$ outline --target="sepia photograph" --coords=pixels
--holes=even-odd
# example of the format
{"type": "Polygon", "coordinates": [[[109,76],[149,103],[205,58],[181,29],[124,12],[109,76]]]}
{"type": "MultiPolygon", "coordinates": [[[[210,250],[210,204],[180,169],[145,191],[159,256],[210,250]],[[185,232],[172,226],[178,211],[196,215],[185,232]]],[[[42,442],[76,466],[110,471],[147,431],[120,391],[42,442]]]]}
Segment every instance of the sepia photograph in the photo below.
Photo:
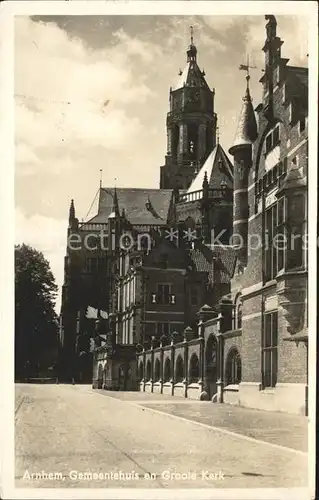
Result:
{"type": "Polygon", "coordinates": [[[316,318],[315,290],[309,279],[316,270],[316,247],[310,252],[309,241],[316,240],[316,176],[316,158],[316,111],[311,115],[310,85],[317,96],[318,74],[312,74],[318,55],[310,34],[316,33],[314,2],[215,2],[182,2],[103,2],[104,9],[89,11],[88,2],[48,2],[48,9],[24,6],[12,15],[12,188],[12,261],[13,319],[6,332],[12,355],[12,384],[5,390],[12,391],[13,464],[10,498],[303,498],[314,498],[316,318]],[[313,133],[311,154],[307,131],[313,133]]]}

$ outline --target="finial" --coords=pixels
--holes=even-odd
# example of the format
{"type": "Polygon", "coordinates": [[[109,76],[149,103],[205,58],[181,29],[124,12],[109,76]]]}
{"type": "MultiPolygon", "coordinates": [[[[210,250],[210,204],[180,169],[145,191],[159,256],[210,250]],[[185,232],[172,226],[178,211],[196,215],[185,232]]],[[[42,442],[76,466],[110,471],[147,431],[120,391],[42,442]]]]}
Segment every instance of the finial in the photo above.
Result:
{"type": "Polygon", "coordinates": [[[116,185],[117,179],[115,176],[114,181],[114,185],[116,189],[116,185]]]}
{"type": "Polygon", "coordinates": [[[74,199],[71,199],[71,201],[69,211],[69,223],[71,224],[75,219],[75,212],[74,199]]]}
{"type": "Polygon", "coordinates": [[[103,175],[103,171],[104,170],[100,169],[100,189],[102,186],[102,181],[103,175]]]}
{"type": "Polygon", "coordinates": [[[190,35],[191,45],[193,45],[193,26],[190,26],[190,35]]]}
{"type": "Polygon", "coordinates": [[[219,144],[220,135],[219,134],[219,128],[217,125],[216,130],[216,134],[217,144],[219,144]]]}
{"type": "Polygon", "coordinates": [[[240,70],[246,71],[246,78],[247,86],[247,90],[249,90],[250,73],[249,71],[250,69],[254,69],[257,67],[255,66],[250,66],[249,61],[249,56],[247,53],[247,63],[245,64],[240,64],[239,69],[240,70]]]}
{"type": "Polygon", "coordinates": [[[207,170],[206,172],[205,170],[204,175],[203,185],[207,183],[208,185],[208,181],[207,170]]]}

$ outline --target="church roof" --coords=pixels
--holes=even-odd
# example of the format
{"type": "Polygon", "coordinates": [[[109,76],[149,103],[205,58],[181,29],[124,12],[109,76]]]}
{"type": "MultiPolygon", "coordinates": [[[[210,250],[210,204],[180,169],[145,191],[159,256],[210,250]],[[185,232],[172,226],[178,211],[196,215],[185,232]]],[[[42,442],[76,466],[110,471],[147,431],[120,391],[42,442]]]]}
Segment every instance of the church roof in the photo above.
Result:
{"type": "MultiPolygon", "coordinates": [[[[241,146],[250,145],[256,140],[257,136],[257,127],[256,120],[251,98],[247,79],[247,85],[245,97],[243,99],[243,103],[241,111],[239,116],[236,134],[233,144],[229,150],[229,153],[233,155],[235,151],[236,147],[241,146]]],[[[249,75],[247,78],[249,79],[249,75]]]]}
{"type": "Polygon", "coordinates": [[[208,157],[188,189],[187,193],[191,193],[197,191],[202,190],[203,182],[205,176],[205,172],[207,173],[207,177],[208,183],[210,188],[219,188],[221,180],[226,180],[228,187],[232,187],[233,167],[225,152],[220,144],[217,144],[212,151],[208,157]]]}
{"type": "MultiPolygon", "coordinates": [[[[133,225],[155,225],[157,226],[166,224],[172,199],[172,190],[139,188],[116,188],[117,201],[120,214],[124,207],[126,219],[133,225]]],[[[107,223],[107,220],[114,211],[113,199],[114,197],[114,188],[105,188],[101,187],[100,192],[98,211],[97,215],[88,221],[88,223],[107,223]]]]}
{"type": "Polygon", "coordinates": [[[198,86],[209,88],[209,87],[204,77],[204,73],[199,68],[196,61],[188,61],[184,69],[181,73],[176,83],[172,88],[173,91],[183,88],[185,86],[196,87],[200,87],[198,86]]]}

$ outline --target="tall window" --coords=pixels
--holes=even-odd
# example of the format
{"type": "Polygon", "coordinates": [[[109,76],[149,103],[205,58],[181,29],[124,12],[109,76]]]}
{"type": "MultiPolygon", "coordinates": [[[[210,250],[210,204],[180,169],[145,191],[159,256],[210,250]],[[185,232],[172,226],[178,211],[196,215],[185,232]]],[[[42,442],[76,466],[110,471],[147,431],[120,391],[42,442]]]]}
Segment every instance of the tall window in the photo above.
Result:
{"type": "Polygon", "coordinates": [[[168,284],[159,284],[158,287],[158,291],[157,302],[161,304],[169,304],[170,302],[171,286],[168,284]]]}
{"type": "Polygon", "coordinates": [[[241,359],[239,354],[236,348],[234,348],[229,351],[227,358],[226,365],[226,383],[227,385],[232,384],[239,384],[241,381],[241,359]]]}
{"type": "Polygon", "coordinates": [[[283,84],[282,89],[282,102],[284,105],[286,101],[287,91],[286,84],[283,84]]]}
{"type": "Polygon", "coordinates": [[[277,311],[264,314],[264,323],[262,335],[262,383],[263,387],[275,387],[277,381],[278,359],[278,315],[277,311]]]}
{"type": "Polygon", "coordinates": [[[146,380],[151,380],[152,374],[152,368],[151,361],[149,360],[147,361],[146,372],[146,380]]]}
{"type": "Polygon", "coordinates": [[[240,301],[237,306],[237,329],[241,329],[242,327],[242,305],[240,301]]]}
{"type": "Polygon", "coordinates": [[[192,306],[198,306],[199,301],[198,292],[198,288],[196,286],[192,286],[190,292],[190,302],[192,306]]]}
{"type": "Polygon", "coordinates": [[[97,271],[98,267],[98,259],[96,258],[87,258],[86,261],[86,272],[90,273],[94,273],[97,271]]]}
{"type": "Polygon", "coordinates": [[[266,154],[279,144],[280,138],[280,125],[278,124],[266,137],[266,142],[265,140],[266,148],[266,154]]]}
{"type": "Polygon", "coordinates": [[[268,281],[275,278],[277,274],[284,266],[284,250],[286,247],[285,233],[284,229],[285,221],[285,201],[283,197],[280,200],[265,211],[265,238],[264,242],[265,254],[265,280],[268,281]]]}
{"type": "Polygon", "coordinates": [[[157,323],[157,334],[160,338],[163,335],[168,336],[170,333],[170,325],[168,322],[164,322],[162,323],[157,323]]]}
{"type": "Polygon", "coordinates": [[[198,357],[195,353],[191,356],[190,360],[189,375],[189,381],[190,383],[195,382],[197,382],[199,378],[199,361],[198,357]]]}
{"type": "Polygon", "coordinates": [[[184,365],[183,358],[179,355],[176,361],[175,377],[175,381],[178,382],[179,382],[183,381],[184,377],[184,365]]]}
{"type": "Polygon", "coordinates": [[[155,368],[154,379],[155,381],[159,381],[160,379],[160,362],[158,358],[157,358],[155,362],[155,368]]]}
{"type": "Polygon", "coordinates": [[[287,231],[286,230],[288,244],[287,248],[286,265],[287,269],[291,269],[302,268],[304,264],[304,237],[306,220],[305,222],[305,196],[302,194],[296,194],[292,197],[289,197],[287,201],[287,231]]]}
{"type": "Polygon", "coordinates": [[[164,382],[168,382],[170,380],[171,376],[171,363],[169,358],[166,358],[164,368],[164,382]]]}

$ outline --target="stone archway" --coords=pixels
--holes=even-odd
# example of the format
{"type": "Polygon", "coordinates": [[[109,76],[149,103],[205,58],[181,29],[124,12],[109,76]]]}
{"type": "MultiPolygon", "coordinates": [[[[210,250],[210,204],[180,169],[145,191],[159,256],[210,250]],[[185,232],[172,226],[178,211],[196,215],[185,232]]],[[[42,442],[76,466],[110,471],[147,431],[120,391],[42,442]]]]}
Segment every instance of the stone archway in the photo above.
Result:
{"type": "Polygon", "coordinates": [[[208,337],[205,348],[205,358],[204,381],[205,389],[207,392],[210,400],[217,392],[217,358],[218,346],[216,337],[213,334],[208,337]]]}

